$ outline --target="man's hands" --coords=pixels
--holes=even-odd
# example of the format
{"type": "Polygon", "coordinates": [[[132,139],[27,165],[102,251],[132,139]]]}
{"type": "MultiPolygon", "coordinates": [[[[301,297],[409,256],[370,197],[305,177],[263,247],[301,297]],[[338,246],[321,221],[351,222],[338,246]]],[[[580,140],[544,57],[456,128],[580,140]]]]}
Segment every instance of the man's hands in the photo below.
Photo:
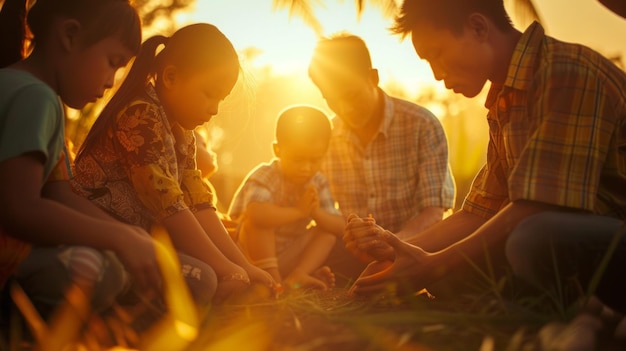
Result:
{"type": "Polygon", "coordinates": [[[426,252],[420,248],[409,244],[399,239],[392,233],[388,231],[381,232],[381,239],[392,248],[395,253],[395,258],[393,261],[387,260],[374,261],[369,264],[356,281],[349,291],[350,294],[359,295],[366,295],[378,293],[386,290],[389,285],[394,283],[399,286],[408,285],[412,287],[416,290],[423,288],[432,281],[435,268],[436,255],[431,254],[426,252]]]}
{"type": "Polygon", "coordinates": [[[402,241],[394,234],[377,225],[372,217],[362,218],[352,214],[347,219],[347,223],[344,234],[344,240],[346,244],[346,248],[358,258],[369,264],[348,292],[353,295],[365,295],[378,293],[386,290],[390,284],[411,285],[418,289],[433,281],[437,256],[426,252],[422,249],[402,241]]]}
{"type": "Polygon", "coordinates": [[[351,213],[347,219],[347,224],[344,231],[344,235],[343,239],[346,245],[346,249],[354,254],[355,257],[366,263],[376,260],[378,261],[393,260],[395,256],[394,249],[382,239],[382,234],[385,230],[381,227],[377,225],[374,219],[370,217],[365,218],[361,218],[351,213]]]}

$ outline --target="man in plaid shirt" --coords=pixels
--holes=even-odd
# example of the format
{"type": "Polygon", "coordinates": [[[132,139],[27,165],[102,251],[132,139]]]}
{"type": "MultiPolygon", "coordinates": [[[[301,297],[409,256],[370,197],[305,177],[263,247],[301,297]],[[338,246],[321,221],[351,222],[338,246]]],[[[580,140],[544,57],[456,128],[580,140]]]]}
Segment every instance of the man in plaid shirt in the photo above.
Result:
{"type": "Polygon", "coordinates": [[[626,281],[622,273],[626,264],[626,243],[624,221],[626,217],[626,74],[599,53],[580,45],[565,43],[545,35],[540,24],[534,23],[522,33],[513,27],[501,0],[405,0],[394,28],[397,33],[404,35],[412,34],[412,42],[419,57],[429,62],[436,79],[443,80],[448,88],[468,97],[477,96],[488,79],[491,86],[486,102],[490,132],[487,163],[478,174],[461,210],[440,223],[406,241],[400,241],[366,219],[350,217],[346,237],[356,251],[364,251],[378,259],[357,281],[353,292],[359,294],[381,291],[389,281],[410,281],[426,287],[469,260],[481,259],[487,247],[492,260],[500,258],[511,265],[515,274],[543,289],[561,288],[555,284],[575,279],[585,292],[593,293],[605,304],[622,313],[626,312],[626,281]],[[594,289],[592,279],[602,266],[603,258],[607,262],[602,278],[594,289]]]}
{"type": "Polygon", "coordinates": [[[418,232],[441,220],[445,211],[454,206],[454,183],[448,164],[447,140],[439,120],[428,110],[412,103],[389,96],[378,87],[378,73],[372,66],[368,49],[362,39],[353,35],[341,34],[318,42],[309,67],[310,76],[337,117],[333,121],[334,127],[329,149],[322,168],[329,181],[332,193],[345,217],[352,212],[361,216],[372,214],[378,223],[393,231],[403,239],[407,234],[418,232]]]}

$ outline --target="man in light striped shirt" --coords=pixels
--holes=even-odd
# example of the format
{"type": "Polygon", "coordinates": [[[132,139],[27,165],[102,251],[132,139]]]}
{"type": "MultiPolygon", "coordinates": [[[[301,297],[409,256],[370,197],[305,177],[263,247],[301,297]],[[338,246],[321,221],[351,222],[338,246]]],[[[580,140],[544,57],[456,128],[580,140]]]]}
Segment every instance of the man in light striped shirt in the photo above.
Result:
{"type": "Polygon", "coordinates": [[[362,216],[372,215],[380,225],[392,231],[401,239],[417,233],[442,220],[445,211],[454,207],[455,186],[448,163],[447,140],[440,122],[430,111],[413,103],[391,97],[379,88],[378,71],[372,67],[370,54],[362,38],[348,34],[340,34],[318,41],[309,68],[309,76],[319,89],[328,105],[337,114],[333,121],[334,127],[328,151],[322,169],[329,182],[332,193],[345,217],[352,213],[362,216]]]}

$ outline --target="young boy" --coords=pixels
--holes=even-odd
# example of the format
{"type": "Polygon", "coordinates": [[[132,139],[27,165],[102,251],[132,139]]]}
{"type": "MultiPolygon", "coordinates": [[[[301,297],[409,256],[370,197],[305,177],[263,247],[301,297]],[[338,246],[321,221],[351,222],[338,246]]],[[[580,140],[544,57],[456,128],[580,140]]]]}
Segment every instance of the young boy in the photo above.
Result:
{"type": "Polygon", "coordinates": [[[273,148],[276,159],[268,164],[261,164],[248,175],[236,193],[229,212],[232,219],[238,222],[237,242],[252,263],[265,270],[278,282],[285,281],[287,289],[303,287],[326,289],[334,286],[334,275],[327,266],[320,267],[335,243],[337,236],[342,234],[345,222],[335,207],[326,179],[319,171],[321,162],[328,148],[331,130],[330,121],[322,111],[308,106],[292,106],[280,113],[276,127],[276,139],[273,148]],[[312,219],[316,224],[311,227],[312,219]]]}

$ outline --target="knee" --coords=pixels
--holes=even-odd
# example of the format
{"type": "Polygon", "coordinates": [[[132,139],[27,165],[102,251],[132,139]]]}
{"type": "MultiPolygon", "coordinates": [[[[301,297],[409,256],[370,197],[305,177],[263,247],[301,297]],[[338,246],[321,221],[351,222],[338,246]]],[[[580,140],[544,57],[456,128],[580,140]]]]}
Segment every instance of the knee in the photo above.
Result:
{"type": "Polygon", "coordinates": [[[122,265],[113,254],[109,254],[87,247],[75,247],[72,250],[68,264],[68,268],[73,281],[80,286],[91,290],[92,307],[96,310],[102,310],[112,305],[115,299],[121,292],[125,285],[125,272],[122,265]]]}
{"type": "Polygon", "coordinates": [[[192,259],[186,259],[185,262],[181,262],[182,273],[195,303],[200,306],[206,306],[210,304],[217,290],[218,280],[215,271],[208,265],[198,260],[192,259]]]}
{"type": "Polygon", "coordinates": [[[105,253],[99,252],[102,258],[102,262],[97,279],[94,282],[93,288],[92,305],[93,309],[97,311],[101,311],[113,305],[116,299],[128,285],[128,276],[122,264],[113,253],[105,253]]]}
{"type": "Polygon", "coordinates": [[[518,225],[510,234],[506,242],[505,251],[506,257],[515,275],[530,281],[536,280],[536,271],[541,259],[549,256],[549,252],[551,245],[549,232],[553,229],[553,225],[549,213],[540,213],[529,217],[522,221],[518,225]]]}

